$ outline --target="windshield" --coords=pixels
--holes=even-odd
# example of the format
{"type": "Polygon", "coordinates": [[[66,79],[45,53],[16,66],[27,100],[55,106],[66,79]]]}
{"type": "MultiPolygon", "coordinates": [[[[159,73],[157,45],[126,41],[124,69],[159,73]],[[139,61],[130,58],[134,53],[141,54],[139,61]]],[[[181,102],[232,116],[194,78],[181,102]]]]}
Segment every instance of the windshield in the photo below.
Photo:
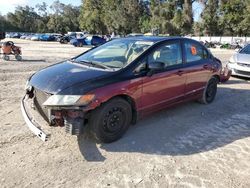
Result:
{"type": "Polygon", "coordinates": [[[249,44],[243,48],[239,53],[242,54],[250,54],[250,45],[249,44]]]}
{"type": "Polygon", "coordinates": [[[150,41],[131,39],[116,39],[112,41],[111,41],[96,48],[76,58],[74,61],[81,63],[81,62],[90,63],[101,64],[107,67],[114,68],[121,68],[126,66],[132,62],[134,60],[141,54],[151,46],[155,43],[150,41]]]}

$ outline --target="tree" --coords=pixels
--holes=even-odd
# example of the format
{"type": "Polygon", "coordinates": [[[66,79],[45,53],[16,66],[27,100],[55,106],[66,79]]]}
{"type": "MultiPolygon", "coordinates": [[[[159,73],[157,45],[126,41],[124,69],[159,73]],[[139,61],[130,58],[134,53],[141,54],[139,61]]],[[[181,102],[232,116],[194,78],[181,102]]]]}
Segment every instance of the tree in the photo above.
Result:
{"type": "Polygon", "coordinates": [[[241,30],[242,28],[242,34],[246,36],[248,35],[249,37],[250,33],[250,0],[247,0],[246,3],[246,8],[243,14],[245,15],[245,17],[240,24],[241,30]]]}
{"type": "Polygon", "coordinates": [[[103,13],[103,4],[104,4],[102,0],[83,0],[83,5],[81,8],[80,17],[79,15],[80,28],[94,34],[97,33],[103,34],[107,32],[107,28],[104,22],[103,13]]]}
{"type": "Polygon", "coordinates": [[[151,1],[151,8],[150,6],[152,16],[151,19],[151,27],[156,29],[157,28],[159,29],[160,33],[173,35],[176,33],[176,29],[173,24],[172,21],[172,20],[174,17],[176,9],[176,6],[175,1],[166,1],[162,2],[159,0],[155,0],[151,1]]]}
{"type": "Polygon", "coordinates": [[[246,9],[246,1],[244,0],[227,0],[229,1],[224,1],[221,3],[220,12],[221,20],[220,24],[223,29],[225,34],[233,35],[237,35],[241,36],[243,33],[243,31],[242,24],[240,24],[244,19],[247,16],[243,14],[246,9]]]}
{"type": "Polygon", "coordinates": [[[193,1],[191,0],[184,0],[183,11],[183,34],[190,34],[192,32],[193,18],[192,5],[193,1]]]}
{"type": "Polygon", "coordinates": [[[148,16],[146,7],[144,3],[138,0],[104,0],[103,8],[104,22],[109,32],[115,31],[123,34],[127,34],[133,32],[140,32],[141,30],[140,26],[144,25],[146,27],[147,22],[149,22],[149,16],[148,16]]]}
{"type": "Polygon", "coordinates": [[[18,31],[18,28],[17,28],[10,23],[6,18],[7,17],[3,16],[0,14],[0,31],[6,31],[4,32],[9,31],[18,31]]]}
{"type": "Polygon", "coordinates": [[[150,2],[148,1],[141,1],[141,5],[142,11],[139,22],[139,26],[142,33],[152,32],[151,31],[151,26],[150,21],[151,17],[150,8],[150,2]]]}
{"type": "Polygon", "coordinates": [[[46,11],[48,11],[48,7],[46,3],[44,2],[40,4],[38,4],[35,6],[37,10],[37,14],[41,17],[37,20],[37,32],[42,33],[47,32],[48,30],[47,24],[49,20],[48,12],[46,11]]]}
{"type": "Polygon", "coordinates": [[[202,26],[204,30],[204,34],[209,35],[215,35],[220,34],[219,19],[219,12],[218,8],[219,4],[219,0],[208,0],[208,2],[205,6],[205,8],[201,16],[202,20],[202,26]]]}
{"type": "Polygon", "coordinates": [[[53,10],[53,13],[48,16],[49,18],[47,24],[47,26],[50,32],[60,33],[64,33],[68,31],[75,31],[79,30],[79,25],[78,18],[80,14],[80,9],[81,8],[70,5],[66,5],[57,1],[55,1],[51,6],[50,8],[53,10]]]}
{"type": "Polygon", "coordinates": [[[37,30],[37,20],[41,18],[40,17],[35,11],[33,7],[27,6],[21,7],[23,6],[18,6],[15,11],[14,13],[8,13],[7,16],[7,20],[11,23],[9,24],[16,26],[18,29],[19,27],[21,31],[32,32],[36,32],[37,30]]]}

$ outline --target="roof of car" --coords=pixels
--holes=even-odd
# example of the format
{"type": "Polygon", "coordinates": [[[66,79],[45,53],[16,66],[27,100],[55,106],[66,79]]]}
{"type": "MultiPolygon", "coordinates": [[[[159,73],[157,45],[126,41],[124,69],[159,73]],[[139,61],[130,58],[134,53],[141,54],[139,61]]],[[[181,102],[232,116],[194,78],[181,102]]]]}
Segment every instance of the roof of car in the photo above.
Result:
{"type": "Polygon", "coordinates": [[[157,42],[170,39],[179,39],[183,37],[171,37],[173,36],[169,37],[153,36],[135,36],[133,37],[126,37],[123,39],[128,39],[139,40],[143,40],[148,41],[157,42]]]}

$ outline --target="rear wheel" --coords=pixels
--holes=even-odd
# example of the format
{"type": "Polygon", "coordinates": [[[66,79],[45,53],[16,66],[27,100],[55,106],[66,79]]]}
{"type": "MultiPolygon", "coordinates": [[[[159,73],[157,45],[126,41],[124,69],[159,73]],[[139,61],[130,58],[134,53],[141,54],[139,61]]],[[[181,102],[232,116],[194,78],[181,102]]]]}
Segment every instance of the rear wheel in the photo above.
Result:
{"type": "Polygon", "coordinates": [[[201,103],[205,104],[209,104],[213,102],[217,92],[217,89],[218,79],[217,79],[214,77],[212,77],[208,82],[205,89],[204,90],[202,98],[200,100],[201,103]]]}
{"type": "Polygon", "coordinates": [[[127,130],[131,122],[132,118],[132,112],[131,105],[126,101],[121,98],[114,98],[109,101],[91,113],[90,121],[91,131],[93,133],[97,140],[101,142],[108,143],[115,141],[122,137],[127,130]]]}
{"type": "Polygon", "coordinates": [[[22,59],[23,58],[19,55],[15,55],[15,59],[18,61],[21,61],[22,59]]]}

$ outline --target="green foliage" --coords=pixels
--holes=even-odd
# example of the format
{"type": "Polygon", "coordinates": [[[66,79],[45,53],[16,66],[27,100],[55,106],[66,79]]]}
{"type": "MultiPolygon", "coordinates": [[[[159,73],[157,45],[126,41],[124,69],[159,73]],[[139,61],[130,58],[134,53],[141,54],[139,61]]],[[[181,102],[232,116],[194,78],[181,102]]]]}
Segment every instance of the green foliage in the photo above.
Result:
{"type": "Polygon", "coordinates": [[[86,30],[92,33],[98,33],[102,34],[114,32],[118,33],[125,34],[132,32],[139,32],[141,28],[139,26],[148,27],[147,24],[149,17],[145,12],[145,8],[142,3],[138,0],[85,0],[81,10],[81,14],[79,19],[80,23],[82,29],[86,30]]]}
{"type": "Polygon", "coordinates": [[[0,15],[0,31],[18,31],[19,29],[14,26],[7,20],[5,16],[0,15]]]}
{"type": "Polygon", "coordinates": [[[241,22],[240,25],[243,35],[247,36],[248,35],[249,37],[250,33],[250,0],[247,0],[246,3],[246,10],[245,8],[243,15],[244,13],[245,17],[241,22]]]}
{"type": "Polygon", "coordinates": [[[145,33],[154,30],[166,35],[185,35],[189,34],[204,35],[250,35],[250,0],[82,0],[82,5],[79,7],[64,4],[57,0],[53,2],[49,8],[46,3],[42,2],[34,7],[26,6],[17,6],[14,13],[9,13],[5,16],[0,16],[0,29],[6,31],[16,31],[44,33],[48,32],[63,33],[70,31],[75,31],[84,30],[94,34],[106,34],[114,32],[125,35],[134,32],[141,32],[145,33]],[[194,23],[192,8],[194,2],[200,3],[204,8],[199,22],[194,23]]]}
{"type": "Polygon", "coordinates": [[[50,32],[60,33],[64,33],[68,31],[78,31],[79,29],[78,18],[80,14],[80,9],[79,7],[75,7],[71,5],[66,5],[57,1],[55,1],[51,6],[50,8],[54,11],[54,14],[50,14],[48,17],[47,27],[50,32]]]}
{"type": "Polygon", "coordinates": [[[103,34],[107,31],[105,30],[107,30],[103,20],[103,4],[104,4],[102,0],[84,0],[83,3],[83,5],[81,9],[79,20],[80,24],[80,28],[94,34],[98,33],[103,34]]]}
{"type": "Polygon", "coordinates": [[[7,14],[7,18],[10,24],[20,29],[20,31],[36,32],[37,30],[37,20],[41,19],[40,18],[40,16],[35,12],[34,8],[27,6],[23,6],[25,7],[18,6],[15,11],[16,12],[7,14]]]}
{"type": "Polygon", "coordinates": [[[246,1],[244,0],[228,0],[221,5],[221,10],[220,8],[221,14],[221,26],[224,30],[224,33],[228,33],[230,35],[242,35],[243,33],[243,31],[240,24],[244,19],[246,15],[243,14],[246,8],[246,1]]]}
{"type": "Polygon", "coordinates": [[[201,26],[204,30],[204,34],[209,35],[218,35],[220,30],[219,21],[219,11],[218,7],[219,5],[219,1],[217,0],[208,0],[208,2],[201,16],[203,21],[201,26]]]}
{"type": "Polygon", "coordinates": [[[192,5],[192,1],[190,0],[185,0],[176,2],[175,0],[161,1],[154,0],[151,4],[151,13],[152,11],[151,26],[154,28],[159,28],[160,32],[163,33],[173,35],[183,35],[190,34],[192,31],[193,20],[192,5]]]}
{"type": "Polygon", "coordinates": [[[48,8],[46,3],[37,4],[35,9],[34,7],[26,6],[23,7],[21,6],[16,7],[15,13],[8,13],[6,17],[1,16],[0,19],[1,20],[0,25],[1,28],[6,31],[14,31],[31,32],[35,32],[42,33],[51,32],[64,33],[71,30],[75,31],[79,30],[79,24],[78,19],[80,12],[79,7],[75,7],[71,5],[66,5],[57,1],[55,1],[50,8],[51,8],[52,12],[50,15],[48,12],[48,8]]]}

